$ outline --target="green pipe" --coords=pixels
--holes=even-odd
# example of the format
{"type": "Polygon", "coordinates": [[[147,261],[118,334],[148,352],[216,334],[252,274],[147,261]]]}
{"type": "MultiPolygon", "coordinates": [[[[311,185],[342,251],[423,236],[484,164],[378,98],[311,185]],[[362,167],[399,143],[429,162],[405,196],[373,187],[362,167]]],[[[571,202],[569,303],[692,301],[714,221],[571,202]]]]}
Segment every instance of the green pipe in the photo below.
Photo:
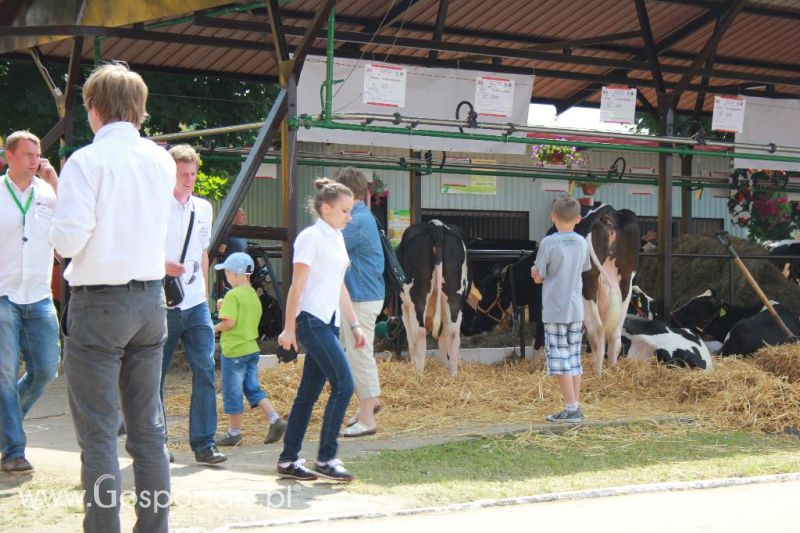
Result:
{"type": "Polygon", "coordinates": [[[325,97],[324,118],[327,123],[331,121],[333,101],[333,87],[334,65],[334,50],[335,42],[334,37],[335,27],[335,7],[331,7],[328,19],[327,38],[326,72],[325,89],[325,97]]]}
{"type": "Polygon", "coordinates": [[[97,35],[94,39],[94,65],[95,69],[100,63],[101,59],[101,50],[102,36],[97,35]]]}
{"type": "Polygon", "coordinates": [[[318,128],[327,129],[416,136],[473,140],[497,142],[508,142],[520,144],[542,144],[560,146],[573,146],[585,148],[604,149],[611,149],[628,152],[653,153],[663,153],[687,156],[696,156],[729,158],[733,157],[765,161],[800,162],[800,157],[784,156],[762,154],[719,152],[712,151],[699,153],[695,150],[689,148],[667,147],[651,147],[620,144],[573,141],[549,139],[540,139],[529,137],[510,137],[502,135],[493,135],[474,133],[462,133],[411,128],[401,128],[342,123],[320,120],[307,116],[302,116],[290,121],[292,127],[318,128]]]}
{"type": "MultiPolygon", "coordinates": [[[[616,178],[573,176],[543,172],[538,172],[534,169],[529,173],[498,170],[445,167],[441,169],[436,168],[430,169],[432,173],[454,175],[478,175],[529,179],[566,180],[588,183],[628,185],[657,185],[657,179],[635,179],[626,178],[623,182],[616,178]]],[[[299,159],[296,163],[300,166],[325,167],[337,167],[356,166],[362,169],[408,172],[410,168],[418,168],[423,171],[427,171],[427,167],[419,165],[409,165],[405,166],[335,160],[315,159],[299,159]]],[[[690,187],[715,188],[730,188],[729,184],[696,180],[683,179],[679,176],[674,176],[675,186],[690,187]]],[[[204,160],[213,161],[230,161],[241,162],[244,157],[237,155],[209,154],[201,156],[204,160]]],[[[280,159],[274,156],[263,158],[264,163],[280,164],[280,159]]],[[[789,189],[777,191],[764,189],[764,192],[776,192],[785,193],[800,192],[800,190],[789,189]]]]}

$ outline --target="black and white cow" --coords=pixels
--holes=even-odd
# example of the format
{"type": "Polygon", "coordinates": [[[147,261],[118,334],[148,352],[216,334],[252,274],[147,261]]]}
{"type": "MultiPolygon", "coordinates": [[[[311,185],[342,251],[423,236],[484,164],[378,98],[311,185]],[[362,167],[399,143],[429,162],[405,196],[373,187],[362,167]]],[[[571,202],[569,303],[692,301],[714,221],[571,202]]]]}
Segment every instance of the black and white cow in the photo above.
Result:
{"type": "MultiPolygon", "coordinates": [[[[602,362],[608,341],[610,360],[615,363],[621,349],[621,331],[626,309],[630,303],[632,279],[638,266],[639,232],[638,222],[634,213],[628,210],[615,211],[611,206],[601,206],[588,212],[574,230],[586,238],[591,250],[593,269],[583,274],[583,293],[585,312],[585,322],[598,372],[602,370],[602,362]]],[[[533,351],[533,360],[543,359],[543,327],[541,323],[542,295],[541,286],[533,284],[530,275],[530,268],[535,261],[536,253],[532,253],[502,270],[498,270],[481,282],[480,290],[482,295],[473,325],[476,331],[491,328],[509,312],[514,300],[518,306],[529,305],[537,325],[533,351]]]]}
{"type": "Polygon", "coordinates": [[[671,313],[669,319],[670,326],[681,328],[688,328],[701,333],[703,329],[713,319],[722,302],[717,297],[713,290],[708,290],[690,299],[671,313]]]}
{"type": "Polygon", "coordinates": [[[659,320],[653,320],[632,316],[628,316],[625,320],[622,332],[623,338],[630,342],[628,357],[641,360],[647,360],[654,354],[659,362],[673,366],[681,367],[698,368],[709,370],[713,368],[712,358],[706,345],[697,333],[685,328],[671,328],[659,320]]]}
{"type": "Polygon", "coordinates": [[[589,212],[576,227],[574,231],[586,237],[593,269],[583,273],[584,322],[593,356],[596,373],[601,376],[606,350],[610,364],[615,364],[622,348],[621,337],[622,329],[631,297],[632,281],[638,267],[640,232],[637,217],[632,211],[625,209],[617,211],[609,206],[603,205],[589,212]]]}
{"type": "Polygon", "coordinates": [[[632,294],[628,308],[627,314],[636,316],[650,320],[654,320],[658,317],[657,304],[656,300],[647,295],[647,294],[636,285],[634,285],[631,290],[632,294]]]}
{"type": "MultiPolygon", "coordinates": [[[[721,355],[751,355],[763,347],[783,344],[787,342],[786,336],[769,312],[765,305],[759,312],[752,316],[739,321],[734,325],[725,339],[721,351],[721,355]]],[[[776,302],[772,302],[774,308],[785,324],[796,336],[800,334],[800,321],[788,308],[776,302]]]]}
{"type": "Polygon", "coordinates": [[[794,240],[785,240],[774,243],[769,246],[769,254],[779,256],[797,256],[796,260],[787,261],[783,260],[774,260],[774,261],[787,279],[795,283],[800,284],[800,241],[794,240]]]}
{"type": "Polygon", "coordinates": [[[541,319],[542,305],[542,286],[532,282],[530,271],[535,261],[537,251],[524,255],[520,260],[504,267],[495,266],[489,274],[478,283],[478,287],[481,298],[477,305],[471,328],[475,333],[489,330],[501,322],[513,309],[514,305],[519,307],[528,306],[531,314],[530,319],[536,325],[533,348],[535,353],[541,353],[544,340],[544,331],[541,319]]]}
{"type": "Polygon", "coordinates": [[[742,320],[752,317],[762,309],[762,304],[758,304],[747,306],[728,303],[718,298],[713,290],[708,290],[692,298],[672,313],[670,324],[674,327],[689,328],[722,344],[733,327],[742,320]]]}
{"type": "Polygon", "coordinates": [[[408,280],[401,293],[403,323],[406,331],[411,359],[420,373],[424,370],[426,354],[426,339],[428,331],[438,340],[440,356],[447,361],[451,375],[455,377],[459,361],[460,331],[462,308],[467,298],[471,283],[468,266],[466,250],[460,231],[437,220],[433,220],[426,223],[410,225],[404,232],[396,253],[408,280]]]}

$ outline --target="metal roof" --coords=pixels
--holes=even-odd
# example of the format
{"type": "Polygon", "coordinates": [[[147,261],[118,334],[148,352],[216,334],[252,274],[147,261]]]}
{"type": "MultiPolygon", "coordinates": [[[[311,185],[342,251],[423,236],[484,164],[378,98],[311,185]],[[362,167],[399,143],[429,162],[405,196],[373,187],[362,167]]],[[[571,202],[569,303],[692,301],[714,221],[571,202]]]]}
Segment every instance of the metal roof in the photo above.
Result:
{"type": "MultiPolygon", "coordinates": [[[[636,4],[644,4],[666,89],[675,87],[715,33],[715,22],[722,24],[730,9],[739,9],[716,47],[712,66],[695,73],[678,102],[677,109],[687,111],[694,109],[698,92],[708,86],[708,94],[742,94],[800,98],[800,63],[795,41],[800,31],[800,11],[795,0],[518,0],[340,0],[336,6],[337,56],[501,71],[533,70],[537,75],[531,100],[556,104],[560,111],[572,105],[598,103],[600,87],[606,84],[626,84],[640,89],[642,107],[657,106],[657,82],[647,50],[647,40],[636,4]],[[433,40],[442,6],[446,14],[439,41],[433,40]]],[[[99,45],[101,58],[126,61],[137,69],[203,73],[275,81],[277,72],[265,3],[204,2],[212,8],[104,29],[94,25],[77,26],[72,34],[103,35],[99,45]]],[[[321,0],[294,0],[280,3],[288,46],[295,47],[321,0]]],[[[57,42],[42,43],[39,50],[46,61],[66,61],[72,48],[68,36],[57,42]]],[[[26,50],[8,50],[9,39],[22,28],[0,26],[0,57],[27,58],[26,50]]],[[[91,64],[95,55],[93,39],[84,39],[82,59],[91,64]]],[[[26,5],[23,0],[0,0],[0,23],[13,4],[26,5]]],[[[325,33],[323,29],[311,53],[323,53],[325,33]]],[[[711,111],[714,98],[705,98],[703,111],[711,111]]],[[[27,0],[34,3],[54,0],[27,0]]]]}

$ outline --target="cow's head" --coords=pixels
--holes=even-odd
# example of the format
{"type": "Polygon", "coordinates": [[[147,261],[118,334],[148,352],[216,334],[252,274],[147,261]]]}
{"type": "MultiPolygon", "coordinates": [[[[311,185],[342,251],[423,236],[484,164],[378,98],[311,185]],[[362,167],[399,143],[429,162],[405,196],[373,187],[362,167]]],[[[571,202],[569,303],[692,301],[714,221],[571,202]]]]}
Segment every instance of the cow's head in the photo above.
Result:
{"type": "Polygon", "coordinates": [[[651,320],[655,319],[657,316],[657,304],[655,300],[642,291],[639,287],[634,285],[632,288],[632,293],[628,311],[628,314],[632,314],[644,318],[651,320]]]}
{"type": "Polygon", "coordinates": [[[729,316],[730,312],[730,304],[724,302],[720,302],[711,319],[706,323],[702,329],[702,333],[715,339],[723,342],[734,323],[729,316]]]}
{"type": "Polygon", "coordinates": [[[713,290],[708,290],[692,298],[683,305],[671,313],[670,318],[670,322],[672,326],[676,327],[693,329],[697,331],[702,330],[715,317],[722,302],[716,296],[713,290]]]}
{"type": "Polygon", "coordinates": [[[502,321],[505,315],[504,308],[501,303],[502,291],[502,273],[503,269],[500,264],[495,264],[487,276],[482,279],[478,284],[478,290],[480,295],[480,299],[475,308],[475,314],[473,318],[471,330],[473,334],[491,330],[494,326],[502,321]]]}

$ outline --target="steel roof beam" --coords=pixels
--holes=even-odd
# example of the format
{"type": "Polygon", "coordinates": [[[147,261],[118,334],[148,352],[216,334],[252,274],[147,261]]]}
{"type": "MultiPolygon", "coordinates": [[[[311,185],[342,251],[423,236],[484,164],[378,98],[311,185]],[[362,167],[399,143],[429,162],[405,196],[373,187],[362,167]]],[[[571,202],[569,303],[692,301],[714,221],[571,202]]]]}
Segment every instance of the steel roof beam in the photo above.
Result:
{"type": "MultiPolygon", "coordinates": [[[[480,29],[449,27],[445,27],[443,31],[445,35],[504,41],[519,44],[529,44],[533,45],[552,43],[558,39],[534,35],[527,35],[485,31],[480,29]]],[[[786,63],[754,60],[750,59],[726,56],[717,56],[716,65],[725,65],[800,72],[800,65],[793,63],[786,63]]],[[[589,50],[607,51],[632,55],[642,54],[643,50],[639,47],[617,44],[598,44],[585,46],[589,50]]],[[[692,61],[696,55],[690,52],[666,51],[660,50],[660,55],[665,58],[692,61]]],[[[366,25],[375,20],[369,18],[337,15],[337,21],[345,24],[366,25]]],[[[404,30],[426,33],[432,33],[435,29],[433,25],[416,23],[404,23],[404,30]]],[[[292,10],[283,10],[284,17],[306,20],[313,17],[315,13],[292,10]]],[[[713,4],[710,8],[719,7],[720,4],[713,4]]]]}
{"type": "MultiPolygon", "coordinates": [[[[800,11],[775,8],[768,7],[761,5],[751,4],[744,7],[743,13],[753,15],[777,18],[800,20],[800,11]]],[[[716,8],[725,5],[724,0],[652,0],[650,1],[665,3],[684,5],[695,7],[702,7],[708,9],[716,8]]]]}
{"type": "Polygon", "coordinates": [[[646,5],[644,0],[634,0],[637,14],[642,32],[642,37],[645,47],[645,51],[656,86],[658,92],[664,92],[664,82],[658,57],[658,51],[656,47],[651,27],[646,5]]]}
{"type": "Polygon", "coordinates": [[[685,73],[680,81],[673,90],[672,100],[673,106],[676,105],[682,93],[688,86],[693,78],[699,74],[703,65],[712,55],[724,35],[735,19],[745,6],[747,0],[731,0],[727,5],[726,13],[719,20],[712,35],[708,40],[701,51],[696,57],[689,68],[685,73]]]}
{"type": "MultiPolygon", "coordinates": [[[[433,33],[433,41],[437,43],[441,42],[449,4],[449,0],[439,0],[439,8],[437,13],[437,17],[433,33]]],[[[437,59],[438,55],[438,50],[431,50],[428,56],[432,59],[437,59]]]]}

